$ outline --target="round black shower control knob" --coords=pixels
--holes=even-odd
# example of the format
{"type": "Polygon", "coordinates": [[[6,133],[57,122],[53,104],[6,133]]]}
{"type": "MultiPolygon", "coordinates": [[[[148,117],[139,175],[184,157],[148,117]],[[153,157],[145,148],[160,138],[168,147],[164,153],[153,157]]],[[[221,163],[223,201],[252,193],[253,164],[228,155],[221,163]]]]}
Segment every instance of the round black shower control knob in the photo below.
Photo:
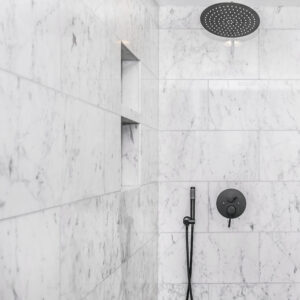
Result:
{"type": "Polygon", "coordinates": [[[230,217],[233,217],[235,215],[236,211],[236,210],[235,206],[231,205],[229,207],[228,205],[227,212],[230,217]]]}
{"type": "Polygon", "coordinates": [[[217,199],[217,203],[216,203],[219,213],[226,218],[231,219],[233,219],[239,217],[245,211],[246,205],[246,199],[244,195],[239,191],[235,189],[226,189],[220,193],[217,199]]]}

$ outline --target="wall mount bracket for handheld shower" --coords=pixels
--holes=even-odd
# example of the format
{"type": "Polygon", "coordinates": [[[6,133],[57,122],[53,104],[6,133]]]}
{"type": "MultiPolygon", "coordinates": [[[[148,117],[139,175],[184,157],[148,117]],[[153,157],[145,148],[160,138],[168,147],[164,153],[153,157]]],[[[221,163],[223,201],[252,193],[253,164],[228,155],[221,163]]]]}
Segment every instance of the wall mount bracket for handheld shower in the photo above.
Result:
{"type": "Polygon", "coordinates": [[[246,208],[246,199],[244,195],[238,190],[234,189],[226,189],[220,193],[217,199],[216,205],[219,212],[224,217],[229,219],[228,223],[228,227],[232,226],[231,225],[231,219],[237,218],[242,215],[246,208]]]}

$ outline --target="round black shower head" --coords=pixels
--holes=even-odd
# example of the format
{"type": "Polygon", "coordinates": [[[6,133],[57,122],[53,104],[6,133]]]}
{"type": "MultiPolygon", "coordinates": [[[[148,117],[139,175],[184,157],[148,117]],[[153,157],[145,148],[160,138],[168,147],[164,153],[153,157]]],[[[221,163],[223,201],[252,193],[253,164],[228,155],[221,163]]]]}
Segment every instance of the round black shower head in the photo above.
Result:
{"type": "Polygon", "coordinates": [[[237,3],[231,2],[226,2],[222,3],[218,3],[210,6],[203,11],[200,18],[201,23],[205,29],[214,34],[220,36],[230,38],[236,38],[245,36],[252,33],[259,27],[260,21],[259,15],[251,8],[245,5],[237,3]]]}

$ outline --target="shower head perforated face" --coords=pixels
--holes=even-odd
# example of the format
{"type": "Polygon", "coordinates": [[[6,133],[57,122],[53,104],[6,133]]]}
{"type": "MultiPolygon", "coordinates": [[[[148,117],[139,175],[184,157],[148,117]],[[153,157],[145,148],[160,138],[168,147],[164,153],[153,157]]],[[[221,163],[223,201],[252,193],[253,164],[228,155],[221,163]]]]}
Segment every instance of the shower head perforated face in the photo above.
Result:
{"type": "Polygon", "coordinates": [[[245,5],[237,3],[231,2],[225,2],[223,3],[218,3],[210,6],[203,11],[200,18],[201,23],[205,29],[213,34],[224,37],[229,38],[235,38],[242,37],[248,35],[252,33],[259,27],[260,21],[259,15],[251,8],[245,5]]]}

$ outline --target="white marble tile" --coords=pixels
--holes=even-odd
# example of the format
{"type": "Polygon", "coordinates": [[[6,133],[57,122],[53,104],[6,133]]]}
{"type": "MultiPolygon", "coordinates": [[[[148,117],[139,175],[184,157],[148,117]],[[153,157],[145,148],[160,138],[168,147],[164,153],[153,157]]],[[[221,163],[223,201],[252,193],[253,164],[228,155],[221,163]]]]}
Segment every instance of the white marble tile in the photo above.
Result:
{"type": "Polygon", "coordinates": [[[299,12],[300,14],[300,7],[296,5],[273,5],[271,6],[266,6],[260,7],[259,12],[260,17],[261,21],[260,28],[288,29],[299,29],[300,27],[299,12]]]}
{"type": "Polygon", "coordinates": [[[209,82],[209,106],[210,128],[221,130],[255,130],[259,129],[266,130],[291,130],[300,128],[300,121],[298,117],[300,112],[299,89],[299,82],[287,80],[265,80],[261,81],[233,80],[227,81],[219,80],[209,82]]]}
{"type": "Polygon", "coordinates": [[[160,29],[171,29],[169,28],[178,29],[196,29],[203,28],[200,22],[200,16],[202,12],[205,8],[204,6],[177,6],[164,6],[160,7],[159,15],[160,25],[160,29]]]}
{"type": "Polygon", "coordinates": [[[142,61],[151,71],[157,78],[158,76],[159,62],[158,63],[159,49],[158,24],[157,26],[157,24],[151,16],[146,9],[145,13],[144,24],[143,46],[142,61]]]}
{"type": "Polygon", "coordinates": [[[150,184],[144,185],[140,187],[140,193],[142,210],[141,213],[143,216],[143,224],[142,229],[144,236],[144,240],[147,241],[152,238],[158,233],[158,189],[159,191],[158,183],[154,183],[150,184]]]}
{"type": "Polygon", "coordinates": [[[121,153],[122,157],[121,161],[122,165],[122,187],[131,186],[137,186],[140,182],[140,141],[141,137],[140,130],[140,125],[136,124],[122,124],[122,132],[121,153]]]}
{"type": "Polygon", "coordinates": [[[59,299],[59,288],[60,284],[59,279],[59,209],[45,211],[15,219],[8,220],[0,222],[0,236],[1,240],[0,251],[0,268],[1,272],[0,291],[0,299],[22,299],[26,300],[39,299],[51,300],[54,299],[59,299]]]}
{"type": "Polygon", "coordinates": [[[234,299],[243,300],[254,300],[261,299],[268,300],[266,299],[272,300],[270,299],[274,300],[278,298],[272,298],[268,297],[268,294],[264,292],[262,286],[257,284],[243,284],[239,285],[235,284],[228,284],[226,285],[210,285],[209,288],[209,296],[211,300],[230,300],[234,299]]]}
{"type": "Polygon", "coordinates": [[[117,191],[121,189],[121,118],[118,116],[104,111],[105,126],[104,131],[105,139],[104,143],[105,148],[104,167],[104,189],[106,193],[117,191]]]}
{"type": "Polygon", "coordinates": [[[185,227],[183,223],[183,218],[190,215],[190,187],[195,185],[196,189],[195,215],[196,219],[195,228],[195,232],[206,232],[208,229],[208,183],[188,183],[172,182],[160,183],[159,194],[159,207],[158,211],[159,217],[159,232],[185,232],[185,227]]]}
{"type": "Polygon", "coordinates": [[[156,0],[143,0],[145,6],[147,10],[147,14],[148,12],[152,17],[154,22],[158,25],[159,23],[159,12],[160,8],[156,0]]]}
{"type": "Polygon", "coordinates": [[[266,81],[262,81],[262,90],[260,95],[258,99],[259,103],[257,103],[259,108],[260,122],[260,128],[270,130],[285,130],[300,129],[300,121],[299,117],[300,111],[300,86],[299,81],[295,81],[287,80],[282,81],[277,80],[275,81],[270,80],[266,81]],[[262,102],[263,103],[263,107],[260,106],[262,102]]]}
{"type": "Polygon", "coordinates": [[[64,17],[62,25],[62,90],[66,93],[82,99],[87,102],[118,112],[120,111],[121,97],[121,90],[120,79],[121,73],[120,42],[108,32],[106,28],[91,11],[85,8],[84,4],[78,1],[74,5],[73,1],[68,0],[63,3],[61,12],[64,17]]]}
{"type": "Polygon", "coordinates": [[[234,284],[222,285],[209,285],[209,293],[210,299],[215,300],[230,300],[234,299],[243,300],[255,300],[259,299],[270,300],[279,300],[284,299],[291,300],[295,300],[299,298],[300,288],[299,284],[273,284],[254,284],[238,285],[234,284]]]}
{"type": "Polygon", "coordinates": [[[143,229],[144,221],[143,208],[143,204],[141,200],[140,189],[136,188],[137,189],[132,189],[122,192],[121,197],[120,212],[119,231],[121,243],[122,257],[122,261],[126,260],[130,257],[142,246],[145,241],[146,236],[143,229]]]}
{"type": "Polygon", "coordinates": [[[258,129],[260,124],[259,113],[263,105],[263,99],[260,98],[262,88],[262,84],[257,81],[238,81],[232,80],[228,81],[218,80],[218,81],[209,81],[209,125],[211,129],[245,130],[258,129]]]}
{"type": "Polygon", "coordinates": [[[143,64],[141,67],[141,113],[142,123],[146,124],[154,128],[158,128],[158,107],[159,105],[158,80],[143,64]]]}
{"type": "MultiPolygon", "coordinates": [[[[194,283],[230,283],[257,282],[259,277],[258,244],[258,234],[240,234],[242,233],[228,234],[224,233],[216,234],[196,233],[194,236],[194,255],[193,259],[194,263],[192,279],[194,283]]],[[[185,233],[161,233],[159,237],[159,283],[187,283],[186,268],[185,237],[185,233]]]]}
{"type": "Polygon", "coordinates": [[[277,282],[281,283],[288,282],[299,282],[300,278],[300,260],[299,256],[300,246],[300,233],[273,233],[265,234],[262,233],[260,237],[260,280],[263,282],[277,282]]]}
{"type": "Polygon", "coordinates": [[[0,148],[0,184],[1,188],[0,195],[0,218],[3,218],[28,212],[59,204],[62,196],[64,173],[64,137],[65,97],[45,88],[27,81],[20,80],[16,77],[3,72],[0,76],[0,138],[2,142],[0,148]]]}
{"type": "Polygon", "coordinates": [[[158,134],[157,130],[142,125],[141,128],[141,184],[149,183],[157,181],[158,173],[158,134]]]}
{"type": "Polygon", "coordinates": [[[124,264],[122,266],[122,273],[124,280],[124,292],[126,296],[125,299],[136,299],[151,300],[157,298],[157,268],[156,270],[157,262],[157,241],[156,237],[150,241],[137,251],[137,253],[132,257],[124,264]]]}
{"type": "Polygon", "coordinates": [[[94,199],[82,201],[63,207],[62,213],[61,257],[61,293],[62,299],[80,299],[93,290],[96,285],[108,276],[121,265],[121,234],[119,229],[121,217],[120,216],[120,194],[116,193],[94,199]]]}
{"type": "Polygon", "coordinates": [[[257,133],[251,132],[160,132],[160,180],[245,180],[254,180],[258,178],[258,138],[257,133]]]}
{"type": "Polygon", "coordinates": [[[86,300],[97,300],[101,299],[120,300],[126,300],[124,292],[122,274],[122,268],[120,267],[106,279],[98,285],[96,286],[94,290],[90,292],[87,296],[82,299],[86,300]]]}
{"type": "MultiPolygon", "coordinates": [[[[172,284],[164,283],[159,285],[159,289],[158,298],[160,300],[176,300],[185,299],[187,290],[187,284],[172,284]]],[[[193,298],[196,300],[207,300],[209,299],[208,286],[203,284],[194,284],[192,285],[193,293],[193,298]]]]}
{"type": "Polygon", "coordinates": [[[298,183],[288,182],[284,183],[280,182],[218,182],[214,183],[209,183],[209,231],[212,232],[253,231],[257,232],[266,231],[272,232],[281,231],[300,231],[299,215],[300,213],[299,208],[300,200],[299,196],[300,192],[300,188],[298,183]],[[239,218],[232,220],[231,228],[227,227],[227,220],[219,214],[216,205],[216,200],[220,192],[228,188],[235,188],[239,190],[245,195],[247,203],[246,210],[239,218]]]}
{"type": "Polygon", "coordinates": [[[208,81],[190,80],[160,80],[159,119],[160,130],[195,130],[208,129],[208,81]]]}
{"type": "Polygon", "coordinates": [[[33,2],[30,0],[17,0],[13,2],[5,0],[1,2],[2,9],[0,15],[1,24],[0,35],[0,66],[5,69],[48,86],[60,89],[60,25],[59,4],[59,0],[33,2]]]}
{"type": "Polygon", "coordinates": [[[134,55],[140,59],[142,58],[144,44],[144,38],[143,40],[144,32],[145,8],[142,1],[134,0],[127,0],[125,1],[117,1],[117,9],[115,13],[116,19],[116,27],[115,32],[119,39],[125,42],[127,47],[132,51],[134,55]]]}
{"type": "Polygon", "coordinates": [[[243,79],[250,78],[256,78],[258,74],[258,49],[257,45],[258,41],[257,36],[250,40],[241,42],[239,46],[234,48],[226,47],[224,41],[215,40],[210,37],[202,30],[160,30],[160,78],[165,79],[226,79],[239,78],[243,79]]]}
{"type": "Polygon", "coordinates": [[[291,79],[300,79],[300,31],[296,30],[261,30],[260,39],[260,74],[261,78],[272,79],[272,78],[291,79]]]}
{"type": "Polygon", "coordinates": [[[291,300],[295,300],[300,298],[300,285],[297,283],[293,283],[291,284],[269,284],[263,285],[262,284],[260,297],[266,297],[263,299],[274,300],[279,300],[284,299],[291,300]]]}
{"type": "Polygon", "coordinates": [[[300,180],[300,155],[299,151],[300,143],[300,133],[296,131],[284,131],[282,132],[262,132],[260,138],[261,142],[260,149],[260,167],[261,179],[266,180],[300,180]]]}
{"type": "Polygon", "coordinates": [[[82,102],[74,100],[73,98],[68,98],[65,121],[63,132],[64,136],[64,153],[65,161],[63,195],[63,203],[95,196],[100,195],[104,192],[104,157],[105,148],[104,144],[105,140],[104,135],[104,112],[101,110],[82,102]]]}

